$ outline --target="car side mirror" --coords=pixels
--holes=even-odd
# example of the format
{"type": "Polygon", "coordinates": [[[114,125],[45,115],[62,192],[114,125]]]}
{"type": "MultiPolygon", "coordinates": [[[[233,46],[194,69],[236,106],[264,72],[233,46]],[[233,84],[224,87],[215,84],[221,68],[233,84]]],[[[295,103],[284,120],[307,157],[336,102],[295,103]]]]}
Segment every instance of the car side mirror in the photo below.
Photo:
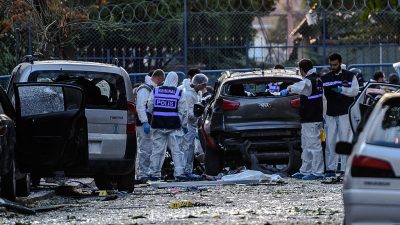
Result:
{"type": "Polygon", "coordinates": [[[350,155],[352,151],[353,147],[353,144],[352,144],[348,142],[337,142],[336,147],[335,149],[336,153],[344,155],[350,155]]]}

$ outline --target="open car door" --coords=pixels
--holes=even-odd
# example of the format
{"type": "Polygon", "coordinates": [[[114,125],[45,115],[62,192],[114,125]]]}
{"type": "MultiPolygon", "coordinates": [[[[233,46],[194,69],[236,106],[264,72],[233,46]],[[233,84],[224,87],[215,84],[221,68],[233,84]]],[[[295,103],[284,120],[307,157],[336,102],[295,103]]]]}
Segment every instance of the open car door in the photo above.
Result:
{"type": "Polygon", "coordinates": [[[358,134],[357,130],[361,124],[361,126],[366,122],[376,103],[385,93],[392,93],[400,91],[400,85],[383,83],[368,83],[363,90],[354,103],[350,107],[349,112],[350,122],[351,128],[354,134],[358,134]]]}
{"type": "Polygon", "coordinates": [[[87,122],[84,108],[85,96],[83,90],[79,87],[71,84],[49,83],[18,83],[14,84],[15,98],[17,137],[16,156],[20,170],[23,172],[35,172],[41,174],[47,174],[53,171],[64,171],[70,168],[83,167],[87,166],[88,160],[88,143],[87,122]]]}

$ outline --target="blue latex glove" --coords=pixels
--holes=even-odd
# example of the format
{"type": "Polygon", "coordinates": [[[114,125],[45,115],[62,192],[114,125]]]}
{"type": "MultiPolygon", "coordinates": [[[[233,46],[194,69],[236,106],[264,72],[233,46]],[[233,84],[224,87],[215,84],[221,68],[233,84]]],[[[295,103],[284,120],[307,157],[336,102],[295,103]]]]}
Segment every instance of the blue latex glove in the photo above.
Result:
{"type": "Polygon", "coordinates": [[[331,89],[333,91],[339,94],[342,92],[342,87],[335,87],[331,89]]]}
{"type": "Polygon", "coordinates": [[[287,89],[284,89],[280,91],[280,96],[287,96],[289,93],[287,89]]]}
{"type": "Polygon", "coordinates": [[[143,123],[143,128],[145,133],[148,134],[150,133],[150,126],[148,122],[144,122],[146,123],[143,123]]]}

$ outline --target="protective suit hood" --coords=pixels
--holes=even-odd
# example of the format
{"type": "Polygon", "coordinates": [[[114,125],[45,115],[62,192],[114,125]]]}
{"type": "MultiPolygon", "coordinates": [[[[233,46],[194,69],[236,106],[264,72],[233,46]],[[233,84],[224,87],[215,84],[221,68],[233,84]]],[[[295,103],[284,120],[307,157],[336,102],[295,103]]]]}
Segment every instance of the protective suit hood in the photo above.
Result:
{"type": "Polygon", "coordinates": [[[163,86],[177,87],[178,81],[178,76],[175,72],[171,71],[173,72],[169,72],[166,77],[164,82],[163,86]]]}

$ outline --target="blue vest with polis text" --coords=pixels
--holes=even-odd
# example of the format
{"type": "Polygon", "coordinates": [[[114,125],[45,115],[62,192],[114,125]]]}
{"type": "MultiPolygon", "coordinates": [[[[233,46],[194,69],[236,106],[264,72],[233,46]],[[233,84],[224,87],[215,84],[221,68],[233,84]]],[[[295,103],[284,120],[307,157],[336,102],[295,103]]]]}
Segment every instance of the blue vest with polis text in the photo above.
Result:
{"type": "Polygon", "coordinates": [[[181,97],[181,90],[175,87],[162,86],[154,88],[154,92],[153,115],[151,125],[152,128],[161,129],[178,129],[181,127],[181,123],[178,112],[178,104],[181,97]]]}
{"type": "Polygon", "coordinates": [[[300,95],[300,111],[299,109],[301,121],[302,123],[315,122],[322,122],[323,118],[323,104],[322,100],[323,96],[323,84],[318,74],[314,73],[313,73],[305,77],[305,79],[310,79],[312,86],[312,92],[310,96],[300,95]]]}
{"type": "Polygon", "coordinates": [[[327,110],[326,114],[329,116],[338,116],[348,114],[348,110],[350,106],[354,101],[354,97],[349,97],[342,94],[339,94],[331,90],[332,88],[337,87],[351,87],[353,78],[355,75],[352,71],[342,70],[341,73],[336,75],[332,71],[328,73],[321,78],[323,82],[324,89],[324,93],[327,101],[327,110]]]}

